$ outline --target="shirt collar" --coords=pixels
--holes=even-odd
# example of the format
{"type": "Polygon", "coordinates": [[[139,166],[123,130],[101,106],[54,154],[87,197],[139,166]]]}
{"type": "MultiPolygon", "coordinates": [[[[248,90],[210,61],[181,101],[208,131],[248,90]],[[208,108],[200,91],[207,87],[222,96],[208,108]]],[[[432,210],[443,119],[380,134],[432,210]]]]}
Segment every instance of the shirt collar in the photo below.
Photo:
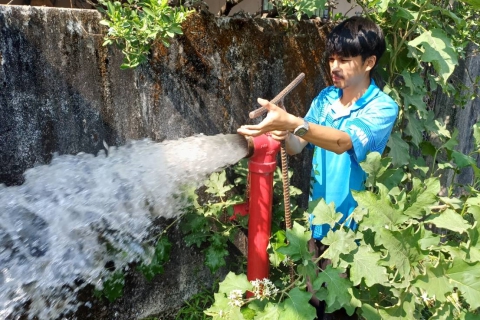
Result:
{"type": "Polygon", "coordinates": [[[380,90],[373,79],[371,79],[371,82],[365,93],[349,108],[344,108],[340,103],[340,99],[343,93],[341,89],[336,89],[337,96],[335,100],[331,104],[329,109],[334,112],[332,116],[334,120],[335,119],[343,117],[349,115],[353,111],[362,108],[367,104],[377,95],[380,90]]]}
{"type": "Polygon", "coordinates": [[[349,109],[354,110],[361,108],[362,108],[367,104],[377,95],[380,90],[373,79],[371,79],[371,82],[369,86],[365,92],[349,109]]]}

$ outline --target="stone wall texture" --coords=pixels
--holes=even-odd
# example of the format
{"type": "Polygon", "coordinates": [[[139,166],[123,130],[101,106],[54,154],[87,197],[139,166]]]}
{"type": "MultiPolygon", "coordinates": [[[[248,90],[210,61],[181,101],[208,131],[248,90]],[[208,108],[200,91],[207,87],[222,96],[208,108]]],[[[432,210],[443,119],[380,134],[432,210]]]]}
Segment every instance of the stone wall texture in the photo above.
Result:
{"type": "MultiPolygon", "coordinates": [[[[122,53],[114,47],[102,47],[105,28],[99,24],[100,14],[94,10],[63,9],[47,7],[0,5],[0,182],[9,185],[22,184],[24,171],[34,166],[49,163],[54,153],[60,154],[97,153],[105,144],[119,146],[131,139],[149,138],[155,141],[172,140],[201,133],[208,135],[234,133],[241,124],[257,122],[248,118],[248,112],[257,108],[256,97],[271,99],[301,73],[305,73],[305,80],[285,98],[285,106],[292,113],[302,116],[313,98],[328,82],[326,70],[322,62],[324,38],[327,30],[319,21],[291,22],[269,19],[217,18],[207,13],[194,13],[183,25],[184,35],[175,37],[168,49],[160,44],[154,46],[148,63],[134,70],[121,70],[122,53]]],[[[205,287],[211,286],[214,278],[203,264],[203,258],[193,249],[186,247],[178,234],[173,234],[175,240],[171,262],[166,267],[166,273],[149,282],[134,273],[128,277],[124,297],[113,303],[97,300],[92,308],[81,309],[77,319],[142,319],[152,315],[159,315],[166,320],[187,299],[205,287]]],[[[309,153],[290,158],[290,166],[296,170],[293,184],[307,191],[310,166],[309,153]]],[[[93,299],[86,291],[84,299],[93,299]]]]}

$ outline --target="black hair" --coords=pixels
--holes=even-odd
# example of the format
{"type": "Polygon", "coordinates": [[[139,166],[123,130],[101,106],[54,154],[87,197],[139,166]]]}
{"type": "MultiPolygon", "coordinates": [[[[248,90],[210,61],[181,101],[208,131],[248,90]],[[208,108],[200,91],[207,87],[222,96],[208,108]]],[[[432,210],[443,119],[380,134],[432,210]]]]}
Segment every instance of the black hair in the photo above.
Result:
{"type": "Polygon", "coordinates": [[[326,56],[338,55],[342,57],[355,57],[360,55],[363,63],[370,56],[376,56],[376,61],[375,66],[377,65],[386,48],[384,35],[382,29],[372,21],[363,17],[355,16],[345,20],[334,28],[327,37],[326,52],[326,56]]]}

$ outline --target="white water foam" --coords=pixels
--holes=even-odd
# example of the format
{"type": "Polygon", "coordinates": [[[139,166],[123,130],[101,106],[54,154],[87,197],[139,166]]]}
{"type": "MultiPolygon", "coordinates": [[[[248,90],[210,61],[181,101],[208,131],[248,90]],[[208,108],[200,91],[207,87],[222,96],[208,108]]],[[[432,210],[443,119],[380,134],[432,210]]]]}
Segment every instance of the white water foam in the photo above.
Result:
{"type": "Polygon", "coordinates": [[[86,284],[92,284],[101,289],[106,263],[112,260],[117,268],[121,268],[138,259],[148,259],[153,250],[144,242],[148,236],[148,228],[156,217],[172,218],[180,214],[182,204],[174,197],[186,183],[199,186],[209,174],[237,162],[248,154],[244,137],[233,135],[205,136],[201,135],[174,141],[155,143],[147,140],[130,142],[127,146],[109,148],[107,157],[104,152],[96,156],[87,154],[56,156],[49,165],[29,169],[25,175],[25,183],[20,186],[10,187],[0,186],[0,318],[11,317],[21,305],[28,304],[29,316],[41,319],[54,319],[67,311],[74,311],[77,307],[74,291],[80,289],[73,284],[79,279],[86,284]],[[118,250],[107,250],[106,243],[113,247],[118,250]]]}

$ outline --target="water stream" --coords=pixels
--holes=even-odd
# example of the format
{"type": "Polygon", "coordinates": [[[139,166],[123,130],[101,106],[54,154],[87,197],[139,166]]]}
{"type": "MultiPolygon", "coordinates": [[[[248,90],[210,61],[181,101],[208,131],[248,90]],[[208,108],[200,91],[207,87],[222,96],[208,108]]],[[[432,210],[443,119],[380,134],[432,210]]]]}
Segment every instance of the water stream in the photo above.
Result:
{"type": "Polygon", "coordinates": [[[148,258],[152,250],[146,243],[149,228],[156,217],[172,218],[179,215],[182,204],[175,196],[185,184],[200,185],[208,174],[235,163],[247,155],[247,147],[244,138],[235,134],[227,135],[205,136],[201,135],[178,140],[155,143],[147,140],[130,142],[127,146],[112,147],[96,156],[87,154],[55,156],[50,164],[26,170],[24,185],[12,187],[0,186],[0,319],[11,317],[21,305],[29,304],[29,315],[44,319],[56,319],[62,312],[76,310],[75,290],[79,289],[75,284],[77,280],[101,288],[106,263],[112,261],[118,269],[135,260],[148,258]],[[118,250],[107,250],[107,243],[118,250]]]}

